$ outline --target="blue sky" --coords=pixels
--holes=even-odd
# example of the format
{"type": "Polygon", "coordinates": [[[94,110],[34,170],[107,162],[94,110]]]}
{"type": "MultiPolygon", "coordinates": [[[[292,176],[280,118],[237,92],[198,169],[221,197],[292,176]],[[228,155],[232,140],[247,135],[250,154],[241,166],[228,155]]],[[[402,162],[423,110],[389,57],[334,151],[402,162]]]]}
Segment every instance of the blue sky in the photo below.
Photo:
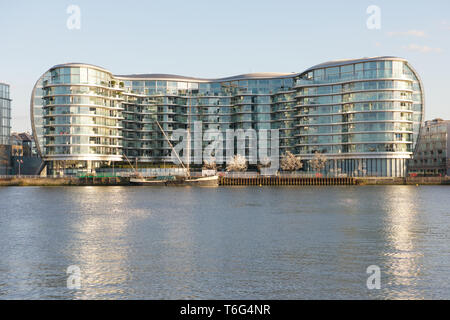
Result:
{"type": "Polygon", "coordinates": [[[300,72],[313,65],[330,60],[385,55],[399,56],[408,59],[421,75],[426,89],[426,119],[438,117],[450,119],[450,104],[448,99],[450,66],[448,59],[450,52],[450,0],[411,1],[353,0],[340,1],[236,0],[218,1],[214,0],[168,1],[92,1],[76,0],[40,1],[0,0],[0,81],[10,83],[13,102],[13,130],[30,130],[29,103],[32,88],[39,77],[53,65],[68,62],[83,62],[99,65],[117,74],[142,73],[167,73],[203,77],[222,77],[251,72],[300,72]],[[381,30],[369,30],[365,24],[369,16],[365,10],[371,5],[377,5],[381,10],[381,30]],[[68,5],[77,5],[81,10],[81,30],[69,30],[65,24],[70,15],[66,12],[68,5]]]}

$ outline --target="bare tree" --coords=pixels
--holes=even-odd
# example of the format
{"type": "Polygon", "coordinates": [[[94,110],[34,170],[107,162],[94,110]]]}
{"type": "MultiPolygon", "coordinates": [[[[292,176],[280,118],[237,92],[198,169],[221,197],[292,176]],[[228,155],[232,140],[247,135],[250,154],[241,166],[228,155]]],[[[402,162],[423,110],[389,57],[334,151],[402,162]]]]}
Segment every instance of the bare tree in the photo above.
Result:
{"type": "Polygon", "coordinates": [[[243,172],[247,170],[247,163],[245,157],[238,154],[239,155],[235,155],[227,165],[227,169],[226,167],[227,172],[234,172],[232,171],[239,172],[243,172]]]}
{"type": "Polygon", "coordinates": [[[216,170],[217,166],[216,164],[216,160],[213,156],[210,160],[211,161],[205,160],[204,159],[203,169],[208,170],[216,170]]]}
{"type": "Polygon", "coordinates": [[[327,161],[326,157],[322,154],[318,152],[316,152],[313,158],[313,159],[310,160],[310,164],[312,168],[316,171],[321,171],[325,166],[327,161]]]}
{"type": "Polygon", "coordinates": [[[295,156],[295,155],[288,151],[286,151],[282,157],[280,166],[283,171],[295,171],[299,170],[303,167],[303,163],[302,163],[300,158],[295,156]]]}

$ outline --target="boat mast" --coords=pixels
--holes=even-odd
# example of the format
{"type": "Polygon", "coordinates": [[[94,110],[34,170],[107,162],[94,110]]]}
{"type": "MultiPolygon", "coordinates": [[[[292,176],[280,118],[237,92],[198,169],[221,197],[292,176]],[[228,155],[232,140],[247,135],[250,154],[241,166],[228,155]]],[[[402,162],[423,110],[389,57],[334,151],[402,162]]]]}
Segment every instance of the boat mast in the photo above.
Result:
{"type": "Polygon", "coordinates": [[[183,162],[180,158],[178,154],[171,143],[167,135],[161,126],[158,120],[155,120],[155,121],[158,126],[160,130],[163,134],[168,143],[172,150],[175,154],[178,160],[187,173],[188,177],[189,176],[189,172],[185,166],[184,166],[183,162]]]}
{"type": "Polygon", "coordinates": [[[134,168],[130,160],[129,159],[124,153],[123,155],[126,159],[130,165],[132,169],[136,170],[135,171],[136,176],[140,176],[139,177],[141,176],[138,171],[137,168],[137,157],[136,160],[136,168],[134,168]]]}

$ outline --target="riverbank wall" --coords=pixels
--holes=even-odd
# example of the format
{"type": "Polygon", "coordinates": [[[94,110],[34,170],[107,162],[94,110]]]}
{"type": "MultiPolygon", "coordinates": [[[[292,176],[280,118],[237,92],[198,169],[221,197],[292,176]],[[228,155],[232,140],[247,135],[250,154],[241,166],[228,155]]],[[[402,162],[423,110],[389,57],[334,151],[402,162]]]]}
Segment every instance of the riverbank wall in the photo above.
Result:
{"type": "MultiPolygon", "coordinates": [[[[357,185],[361,186],[370,185],[450,185],[450,177],[413,177],[403,178],[353,177],[321,177],[269,176],[237,177],[220,176],[219,181],[219,186],[352,186],[357,185]]],[[[131,185],[129,177],[86,177],[80,178],[70,177],[54,178],[50,177],[26,176],[4,176],[0,178],[0,187],[3,186],[127,186],[131,185]]]]}
{"type": "Polygon", "coordinates": [[[304,186],[319,185],[323,186],[338,185],[356,185],[357,183],[356,179],[348,177],[341,177],[343,178],[335,177],[331,178],[313,177],[290,177],[286,176],[282,177],[275,176],[275,177],[256,176],[254,177],[220,177],[219,182],[220,186],[304,186]]]}

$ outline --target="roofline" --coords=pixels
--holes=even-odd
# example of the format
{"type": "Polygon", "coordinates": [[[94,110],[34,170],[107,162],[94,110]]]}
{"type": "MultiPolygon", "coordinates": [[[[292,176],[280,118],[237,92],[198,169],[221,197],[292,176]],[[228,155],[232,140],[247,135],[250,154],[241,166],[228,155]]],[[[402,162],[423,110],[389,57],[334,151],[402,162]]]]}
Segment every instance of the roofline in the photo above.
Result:
{"type": "Polygon", "coordinates": [[[109,74],[112,75],[112,73],[108,70],[102,67],[90,64],[84,63],[66,63],[62,64],[59,64],[52,67],[47,71],[50,71],[57,68],[72,67],[87,67],[99,70],[109,74]]]}
{"type": "Polygon", "coordinates": [[[449,124],[450,122],[450,120],[447,120],[439,118],[434,118],[436,119],[426,120],[425,119],[425,124],[433,125],[438,124],[449,124]]]}
{"type": "Polygon", "coordinates": [[[114,75],[115,78],[122,80],[160,80],[185,81],[206,82],[204,83],[213,82],[219,82],[230,81],[258,79],[267,79],[290,78],[299,75],[298,73],[278,73],[266,72],[264,73],[259,73],[243,74],[239,75],[213,79],[203,78],[189,77],[177,75],[165,74],[143,74],[121,75],[114,75]]]}
{"type": "Polygon", "coordinates": [[[226,77],[222,78],[200,78],[169,74],[141,74],[119,75],[114,75],[108,70],[102,67],[90,64],[84,63],[65,63],[52,66],[48,71],[59,68],[70,67],[87,67],[99,70],[109,74],[115,78],[122,80],[158,80],[181,81],[210,82],[216,82],[231,81],[249,79],[270,79],[285,78],[294,77],[299,75],[299,73],[287,73],[267,72],[244,74],[233,76],[226,77]]]}
{"type": "Polygon", "coordinates": [[[323,63],[314,66],[309,68],[303,72],[302,73],[302,74],[308,72],[318,69],[323,68],[340,66],[353,64],[373,61],[388,60],[402,61],[407,62],[407,60],[403,58],[394,56],[377,56],[375,57],[370,57],[358,59],[352,59],[336,60],[323,63]]]}
{"type": "Polygon", "coordinates": [[[331,67],[374,61],[387,60],[394,60],[407,62],[407,60],[403,58],[394,56],[379,56],[375,57],[370,57],[358,59],[352,59],[336,60],[323,63],[311,67],[300,73],[280,73],[272,72],[252,73],[226,77],[222,78],[211,78],[213,79],[192,77],[169,74],[141,74],[119,75],[115,75],[106,69],[95,65],[83,63],[65,63],[56,65],[49,69],[50,71],[56,68],[71,67],[87,67],[96,69],[107,73],[120,80],[154,80],[185,81],[206,82],[204,83],[213,82],[234,81],[241,80],[264,79],[272,79],[289,78],[299,76],[303,74],[317,69],[331,67]]]}

